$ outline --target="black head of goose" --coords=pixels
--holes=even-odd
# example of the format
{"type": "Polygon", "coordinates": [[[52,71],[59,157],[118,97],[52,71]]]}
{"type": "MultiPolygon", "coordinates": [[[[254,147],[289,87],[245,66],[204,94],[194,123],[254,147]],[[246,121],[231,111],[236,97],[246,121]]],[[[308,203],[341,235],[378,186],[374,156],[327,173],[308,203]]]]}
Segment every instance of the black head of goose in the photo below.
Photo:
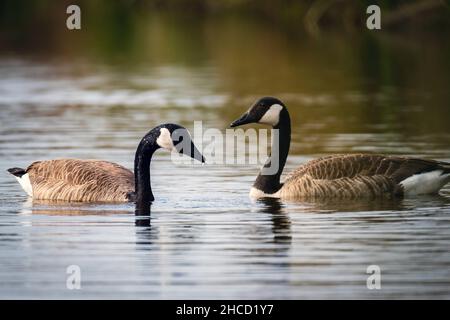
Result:
{"type": "Polygon", "coordinates": [[[181,154],[187,155],[201,162],[205,162],[204,157],[195,146],[187,129],[176,124],[169,123],[160,125],[152,129],[141,139],[135,154],[134,173],[120,165],[111,162],[98,160],[64,159],[38,161],[31,164],[27,169],[15,168],[8,169],[9,172],[15,176],[23,188],[32,199],[90,202],[125,202],[148,203],[154,200],[150,182],[150,165],[152,157],[155,151],[162,148],[170,151],[174,150],[181,154]]]}
{"type": "Polygon", "coordinates": [[[248,111],[230,125],[235,127],[251,123],[268,124],[277,130],[272,141],[271,154],[256,179],[249,195],[254,198],[272,197],[277,198],[348,198],[408,196],[422,194],[435,194],[446,184],[450,181],[450,163],[415,158],[367,154],[332,155],[313,160],[299,167],[287,177],[283,184],[279,181],[289,152],[291,133],[291,122],[287,108],[280,100],[272,97],[264,97],[255,102],[248,111]]]}

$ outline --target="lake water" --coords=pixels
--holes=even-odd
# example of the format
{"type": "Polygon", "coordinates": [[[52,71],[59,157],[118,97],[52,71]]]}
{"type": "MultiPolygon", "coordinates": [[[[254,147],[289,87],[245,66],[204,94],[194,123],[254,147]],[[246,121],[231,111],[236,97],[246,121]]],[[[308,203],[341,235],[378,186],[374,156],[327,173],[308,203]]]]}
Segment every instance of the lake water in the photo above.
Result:
{"type": "Polygon", "coordinates": [[[135,27],[136,40],[123,42],[113,38],[113,48],[71,35],[35,50],[2,50],[0,64],[0,298],[83,298],[202,299],[221,298],[261,299],[450,298],[450,184],[437,196],[400,200],[302,203],[250,201],[248,193],[258,170],[258,164],[226,165],[173,164],[167,152],[159,151],[152,162],[152,184],[156,200],[151,207],[150,219],[136,217],[133,204],[92,204],[33,202],[27,198],[14,178],[5,171],[11,167],[25,167],[35,160],[68,157],[105,159],[132,168],[135,148],[143,134],[160,123],[174,122],[193,130],[193,122],[201,120],[204,127],[223,130],[261,95],[273,95],[282,98],[291,112],[293,124],[292,146],[285,174],[310,159],[327,154],[360,152],[410,155],[450,161],[450,107],[449,44],[444,37],[408,36],[343,38],[332,35],[319,39],[291,36],[286,32],[260,22],[235,18],[177,24],[169,18],[157,17],[135,27]],[[375,264],[381,268],[381,290],[369,290],[366,285],[367,267],[375,264]],[[68,290],[66,268],[71,265],[79,266],[81,271],[81,290],[68,290]]]}

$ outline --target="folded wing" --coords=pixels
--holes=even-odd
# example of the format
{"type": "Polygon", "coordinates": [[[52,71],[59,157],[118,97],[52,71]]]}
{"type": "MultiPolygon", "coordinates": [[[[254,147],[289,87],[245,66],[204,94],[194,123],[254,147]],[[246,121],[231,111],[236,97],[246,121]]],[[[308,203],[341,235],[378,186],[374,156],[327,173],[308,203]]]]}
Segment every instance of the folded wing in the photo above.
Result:
{"type": "Polygon", "coordinates": [[[40,161],[32,163],[25,171],[28,173],[32,188],[33,199],[93,202],[98,201],[127,201],[127,194],[134,191],[134,176],[131,171],[117,164],[105,161],[95,160],[63,159],[58,160],[40,161]]]}
{"type": "Polygon", "coordinates": [[[320,158],[309,162],[295,170],[286,180],[281,191],[281,197],[334,197],[345,198],[391,196],[412,193],[433,193],[438,192],[440,188],[450,180],[450,165],[442,162],[413,158],[377,155],[369,155],[357,154],[355,155],[336,155],[320,158]],[[422,187],[424,182],[429,183],[427,188],[422,187]]]}

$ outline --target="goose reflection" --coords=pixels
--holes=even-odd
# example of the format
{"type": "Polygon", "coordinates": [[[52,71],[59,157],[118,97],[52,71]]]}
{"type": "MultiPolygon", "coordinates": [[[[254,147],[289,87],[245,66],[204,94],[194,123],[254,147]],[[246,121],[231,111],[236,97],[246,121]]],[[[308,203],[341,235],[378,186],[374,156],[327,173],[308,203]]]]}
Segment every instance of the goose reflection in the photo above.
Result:
{"type": "Polygon", "coordinates": [[[145,227],[149,228],[146,230],[150,231],[151,221],[151,202],[147,202],[149,203],[137,203],[135,207],[135,226],[140,227],[145,227]]]}
{"type": "Polygon", "coordinates": [[[382,211],[400,211],[404,208],[403,203],[403,199],[394,198],[392,199],[355,199],[351,200],[333,199],[314,199],[309,201],[295,202],[288,202],[298,208],[299,205],[302,212],[311,213],[323,213],[346,212],[359,212],[382,211]]]}
{"type": "Polygon", "coordinates": [[[30,198],[23,202],[22,207],[19,214],[26,215],[38,215],[61,216],[90,216],[95,215],[102,216],[128,214],[130,213],[128,206],[122,205],[118,206],[102,203],[91,203],[87,204],[85,203],[48,200],[34,200],[30,198]]]}
{"type": "Polygon", "coordinates": [[[323,213],[346,212],[359,212],[363,213],[368,212],[383,211],[387,212],[392,211],[407,211],[419,208],[430,207],[446,207],[450,205],[450,198],[446,196],[438,194],[439,195],[427,195],[417,196],[416,198],[404,199],[395,198],[389,199],[357,199],[351,200],[327,199],[304,201],[287,201],[286,204],[289,205],[289,212],[296,211],[296,212],[300,211],[304,213],[323,213]]]}
{"type": "Polygon", "coordinates": [[[274,242],[277,243],[291,244],[292,239],[291,230],[291,221],[288,215],[284,210],[285,206],[279,199],[273,198],[264,198],[257,201],[262,204],[260,212],[270,214],[272,223],[272,232],[274,236],[274,242]]]}
{"type": "Polygon", "coordinates": [[[149,250],[149,246],[155,241],[157,237],[151,227],[151,202],[148,203],[136,204],[135,209],[135,223],[136,229],[135,227],[136,243],[140,250],[149,250]]]}

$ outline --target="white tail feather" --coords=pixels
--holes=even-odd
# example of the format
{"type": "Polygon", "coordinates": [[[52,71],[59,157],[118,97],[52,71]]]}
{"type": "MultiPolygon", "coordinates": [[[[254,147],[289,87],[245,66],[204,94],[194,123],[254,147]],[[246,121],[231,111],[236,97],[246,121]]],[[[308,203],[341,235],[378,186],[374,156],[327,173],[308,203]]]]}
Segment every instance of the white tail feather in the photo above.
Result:
{"type": "Polygon", "coordinates": [[[29,174],[27,173],[18,178],[16,175],[16,178],[25,192],[31,197],[33,196],[33,194],[31,182],[29,178],[29,174]]]}
{"type": "Polygon", "coordinates": [[[442,174],[444,170],[435,170],[429,172],[418,174],[411,176],[404,180],[400,182],[404,189],[404,194],[407,195],[434,194],[435,194],[448,182],[450,178],[450,174],[442,174]]]}

